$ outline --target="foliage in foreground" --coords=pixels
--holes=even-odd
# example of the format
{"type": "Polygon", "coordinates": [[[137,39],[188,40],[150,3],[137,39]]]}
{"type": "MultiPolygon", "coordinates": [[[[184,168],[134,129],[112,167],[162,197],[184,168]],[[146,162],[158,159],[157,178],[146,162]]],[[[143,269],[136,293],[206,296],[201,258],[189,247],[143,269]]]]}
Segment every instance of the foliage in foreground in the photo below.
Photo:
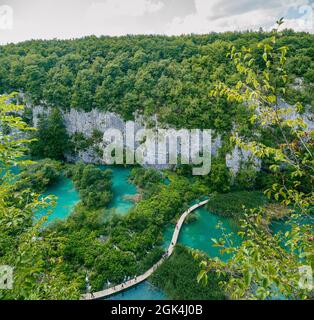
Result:
{"type": "Polygon", "coordinates": [[[80,297],[76,281],[70,282],[66,280],[65,274],[61,272],[62,260],[60,253],[62,240],[54,234],[42,238],[41,230],[45,219],[34,221],[33,216],[35,211],[47,206],[47,198],[40,198],[38,194],[27,188],[22,190],[17,189],[17,177],[12,175],[9,169],[13,166],[26,166],[32,163],[21,160],[27,150],[26,146],[30,141],[22,136],[28,131],[32,130],[16,115],[24,108],[9,102],[12,96],[0,96],[0,103],[0,183],[0,265],[8,265],[14,268],[13,273],[13,290],[0,290],[0,299],[74,299],[80,297]],[[10,135],[4,134],[3,127],[10,127],[10,135]]]}
{"type": "MultiPolygon", "coordinates": [[[[263,223],[267,217],[267,213],[262,209],[252,211],[243,217],[239,234],[244,239],[240,247],[235,247],[229,234],[215,241],[222,251],[234,255],[229,261],[224,262],[219,259],[206,260],[202,261],[202,270],[199,276],[200,281],[206,281],[208,271],[215,270],[220,276],[229,275],[228,280],[222,281],[223,287],[231,298],[264,299],[278,296],[294,299],[308,299],[312,294],[313,239],[313,224],[302,224],[298,222],[302,216],[307,216],[312,221],[310,214],[314,200],[314,157],[313,130],[309,129],[302,115],[303,107],[300,103],[296,104],[293,109],[282,106],[288,88],[286,62],[287,46],[278,46],[278,40],[280,36],[275,29],[272,37],[261,42],[259,48],[263,49],[262,57],[264,64],[263,68],[256,67],[256,59],[249,48],[243,47],[240,53],[232,47],[231,56],[239,75],[240,79],[236,86],[231,88],[224,83],[218,83],[211,95],[219,97],[225,97],[231,102],[235,101],[255,111],[250,122],[255,125],[256,136],[250,137],[235,135],[233,139],[237,146],[250,151],[255,157],[268,160],[269,168],[277,178],[276,182],[266,190],[267,195],[285,206],[291,206],[298,213],[292,214],[288,222],[291,228],[284,234],[280,233],[273,235],[264,227],[263,223]],[[271,146],[259,141],[259,133],[261,128],[268,128],[274,132],[279,130],[280,135],[275,135],[271,146]]],[[[281,19],[278,24],[283,24],[281,19]]]]}
{"type": "Polygon", "coordinates": [[[44,159],[38,161],[35,163],[21,168],[21,172],[19,175],[19,179],[17,183],[17,188],[20,190],[30,189],[36,192],[42,192],[46,191],[47,187],[48,187],[56,183],[61,176],[62,172],[62,166],[60,162],[48,159],[44,159]]]}

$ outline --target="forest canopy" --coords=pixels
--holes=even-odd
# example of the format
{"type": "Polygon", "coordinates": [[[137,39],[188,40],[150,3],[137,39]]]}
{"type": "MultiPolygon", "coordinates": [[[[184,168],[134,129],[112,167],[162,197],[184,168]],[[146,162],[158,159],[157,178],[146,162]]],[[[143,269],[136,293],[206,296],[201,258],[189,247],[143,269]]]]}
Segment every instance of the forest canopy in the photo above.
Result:
{"type": "MultiPolygon", "coordinates": [[[[223,132],[230,130],[238,109],[227,104],[225,99],[213,99],[209,94],[210,89],[215,81],[220,80],[232,85],[238,81],[235,68],[226,56],[231,44],[240,49],[243,45],[252,48],[254,56],[261,56],[261,51],[256,44],[266,39],[271,34],[264,32],[255,32],[233,33],[229,33],[172,37],[160,36],[87,37],[74,40],[35,40],[0,47],[0,93],[16,91],[24,92],[32,105],[37,104],[59,107],[65,109],[74,108],[87,111],[96,108],[105,111],[117,112],[127,119],[133,118],[135,112],[147,115],[158,114],[160,121],[178,127],[211,128],[223,132]]],[[[286,45],[290,48],[287,60],[290,88],[287,95],[293,103],[297,90],[304,104],[313,105],[313,90],[308,90],[313,83],[314,71],[314,39],[313,35],[286,30],[277,45],[286,45]],[[296,87],[294,83],[296,77],[303,77],[302,89],[296,87]]],[[[264,69],[264,62],[262,58],[255,60],[257,67],[264,69]]]]}

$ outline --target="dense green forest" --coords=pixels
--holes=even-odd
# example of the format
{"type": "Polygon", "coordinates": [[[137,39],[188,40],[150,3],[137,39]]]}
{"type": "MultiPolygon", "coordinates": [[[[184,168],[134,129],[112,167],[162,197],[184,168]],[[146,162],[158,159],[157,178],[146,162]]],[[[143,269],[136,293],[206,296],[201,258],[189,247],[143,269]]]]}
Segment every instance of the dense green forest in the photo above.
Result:
{"type": "MultiPolygon", "coordinates": [[[[231,129],[233,121],[242,119],[246,113],[244,108],[235,108],[235,104],[228,104],[225,99],[213,99],[208,93],[217,79],[234,85],[239,80],[234,66],[226,55],[231,44],[240,49],[243,45],[252,48],[254,56],[259,57],[254,62],[257,68],[265,68],[261,50],[256,44],[270,36],[267,32],[245,32],[172,37],[158,36],[90,37],[74,40],[28,41],[20,44],[11,44],[0,47],[0,92],[23,91],[34,104],[54,106],[66,109],[71,107],[87,111],[95,107],[105,111],[113,111],[120,114],[126,119],[132,118],[135,112],[147,115],[158,114],[161,122],[168,123],[178,127],[199,128],[209,128],[224,132],[231,129]]],[[[313,94],[312,85],[314,81],[314,40],[312,35],[305,33],[297,33],[287,30],[279,40],[278,46],[290,46],[287,60],[289,82],[293,83],[295,77],[302,77],[304,81],[301,93],[292,86],[286,94],[290,101],[295,101],[296,92],[303,102],[313,105],[313,94]]]]}

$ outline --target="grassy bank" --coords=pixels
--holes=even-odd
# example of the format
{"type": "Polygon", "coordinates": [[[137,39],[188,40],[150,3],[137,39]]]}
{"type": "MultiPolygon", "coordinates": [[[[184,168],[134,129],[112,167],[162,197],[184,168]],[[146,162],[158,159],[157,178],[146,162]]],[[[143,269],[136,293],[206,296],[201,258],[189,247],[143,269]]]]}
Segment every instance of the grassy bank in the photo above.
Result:
{"type": "Polygon", "coordinates": [[[153,284],[163,289],[168,297],[171,299],[180,300],[210,300],[225,299],[225,294],[220,288],[218,284],[219,281],[216,275],[213,273],[208,274],[208,285],[204,287],[197,282],[197,276],[200,270],[199,265],[200,260],[195,260],[187,248],[181,245],[177,245],[172,256],[160,266],[152,276],[151,280],[153,284]]]}
{"type": "Polygon", "coordinates": [[[224,194],[216,194],[211,197],[207,205],[207,209],[212,212],[219,215],[226,217],[231,217],[237,219],[239,219],[246,209],[251,209],[263,206],[267,203],[267,199],[262,192],[258,191],[240,191],[236,192],[232,192],[224,194]]]}

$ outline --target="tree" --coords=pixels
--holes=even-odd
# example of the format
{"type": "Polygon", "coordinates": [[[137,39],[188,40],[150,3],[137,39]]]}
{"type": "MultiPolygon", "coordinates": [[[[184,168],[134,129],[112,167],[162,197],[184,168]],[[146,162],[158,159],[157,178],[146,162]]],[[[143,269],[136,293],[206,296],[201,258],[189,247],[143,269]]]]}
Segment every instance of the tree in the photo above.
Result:
{"type": "MultiPolygon", "coordinates": [[[[311,289],[308,285],[300,285],[300,272],[307,269],[312,277],[311,263],[313,263],[312,228],[311,224],[304,223],[304,219],[312,221],[310,214],[314,199],[314,161],[313,157],[314,151],[314,131],[309,129],[301,114],[303,107],[299,102],[293,108],[289,108],[283,104],[288,86],[288,75],[286,69],[286,55],[288,48],[284,46],[277,46],[281,35],[275,28],[271,38],[262,41],[258,47],[263,49],[262,57],[264,62],[262,69],[256,67],[255,60],[250,49],[244,48],[238,53],[233,46],[230,55],[241,78],[235,87],[229,87],[224,83],[218,83],[212,92],[212,96],[226,97],[228,101],[245,105],[255,112],[250,120],[255,126],[256,134],[252,137],[243,137],[235,135],[232,138],[236,145],[251,152],[255,157],[271,159],[269,167],[277,178],[277,182],[273,184],[264,192],[270,197],[279,202],[284,206],[290,206],[292,212],[288,217],[289,229],[286,233],[272,234],[265,225],[269,220],[269,213],[261,208],[249,211],[243,217],[239,234],[244,239],[240,247],[235,247],[232,241],[231,235],[226,235],[220,239],[214,239],[214,243],[225,253],[233,254],[232,258],[225,262],[215,259],[202,262],[202,269],[198,280],[206,282],[207,271],[214,270],[220,275],[229,275],[229,279],[220,282],[231,298],[264,299],[279,296],[295,299],[305,299],[311,297],[311,289]],[[274,145],[270,146],[258,140],[260,129],[265,127],[272,128],[274,133],[279,127],[279,135],[273,135],[274,145]]],[[[283,24],[281,19],[277,25],[283,24]]]]}
{"type": "Polygon", "coordinates": [[[47,77],[47,81],[43,89],[43,93],[45,100],[49,105],[54,106],[60,107],[65,109],[70,107],[71,101],[71,95],[72,87],[74,80],[74,76],[72,70],[66,66],[62,65],[58,65],[49,70],[47,77]]]}
{"type": "Polygon", "coordinates": [[[44,82],[44,69],[39,69],[36,65],[33,65],[25,67],[24,72],[27,76],[24,77],[26,78],[25,83],[27,84],[26,89],[26,91],[31,93],[33,101],[33,102],[37,104],[41,102],[42,96],[42,89],[41,87],[44,82]]]}
{"type": "Polygon", "coordinates": [[[31,154],[36,157],[43,158],[49,158],[57,160],[63,160],[66,152],[68,151],[70,146],[69,141],[69,137],[66,129],[61,111],[57,108],[53,108],[51,112],[48,116],[42,115],[39,120],[38,129],[35,133],[34,137],[36,140],[32,142],[31,147],[31,154]]]}
{"type": "Polygon", "coordinates": [[[80,108],[86,111],[90,111],[94,106],[94,98],[96,87],[96,82],[93,71],[90,69],[84,70],[78,72],[73,88],[72,100],[71,105],[74,107],[80,108]]]}
{"type": "Polygon", "coordinates": [[[106,170],[104,171],[97,167],[93,165],[85,165],[82,163],[78,163],[68,170],[68,174],[74,181],[75,188],[78,190],[83,203],[86,208],[93,209],[97,209],[105,207],[111,201],[113,196],[111,178],[111,170],[106,170]]]}
{"type": "Polygon", "coordinates": [[[19,180],[17,182],[17,186],[19,190],[30,189],[36,192],[44,192],[48,186],[55,184],[61,176],[62,172],[62,166],[60,162],[48,159],[44,159],[34,163],[36,164],[29,165],[25,167],[21,167],[21,172],[19,176],[19,180]]]}
{"type": "Polygon", "coordinates": [[[0,258],[0,265],[9,265],[13,267],[13,290],[0,290],[0,299],[74,299],[79,297],[79,292],[76,283],[68,281],[62,270],[62,260],[60,253],[62,243],[61,238],[52,234],[46,237],[42,237],[43,224],[47,217],[34,221],[34,212],[40,208],[47,207],[49,198],[43,198],[29,189],[17,190],[16,185],[18,178],[10,173],[11,166],[26,166],[33,163],[23,159],[30,140],[25,137],[28,132],[34,129],[28,127],[17,114],[24,108],[9,102],[14,96],[0,96],[0,181],[0,258]],[[4,124],[10,127],[10,135],[3,134],[2,128],[4,124]]]}

